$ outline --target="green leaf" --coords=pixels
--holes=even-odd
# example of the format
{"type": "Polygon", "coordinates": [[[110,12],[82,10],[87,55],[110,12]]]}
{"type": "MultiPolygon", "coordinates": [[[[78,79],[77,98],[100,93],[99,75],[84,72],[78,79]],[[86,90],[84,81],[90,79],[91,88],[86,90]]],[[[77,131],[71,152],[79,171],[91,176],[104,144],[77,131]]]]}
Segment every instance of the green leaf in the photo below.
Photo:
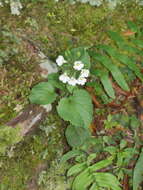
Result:
{"type": "Polygon", "coordinates": [[[88,168],[85,170],[76,177],[73,183],[73,187],[72,185],[73,190],[88,190],[86,189],[94,180],[94,179],[90,173],[89,172],[88,168]]]}
{"type": "Polygon", "coordinates": [[[112,74],[115,80],[122,89],[126,91],[129,91],[129,89],[128,85],[125,80],[124,77],[119,69],[116,65],[112,63],[110,59],[106,56],[105,56],[98,54],[94,54],[94,58],[98,61],[102,63],[112,74]]]}
{"type": "Polygon", "coordinates": [[[80,61],[79,60],[83,62],[85,66],[83,66],[87,69],[91,68],[90,67],[90,57],[86,49],[87,48],[81,47],[77,48],[74,48],[65,52],[65,57],[68,61],[72,62],[76,61],[80,61]]]}
{"type": "Polygon", "coordinates": [[[101,78],[101,81],[103,85],[105,90],[109,96],[110,97],[114,99],[115,99],[115,94],[114,90],[112,86],[112,84],[109,78],[109,75],[106,73],[104,73],[101,78]]]}
{"type": "Polygon", "coordinates": [[[143,147],[142,150],[135,166],[133,176],[133,190],[138,190],[140,185],[143,180],[143,147]]]}
{"type": "Polygon", "coordinates": [[[63,163],[70,159],[79,155],[83,154],[83,152],[79,150],[73,150],[71,151],[70,151],[63,155],[60,161],[62,163],[63,163]]]}
{"type": "Polygon", "coordinates": [[[108,72],[104,71],[96,70],[97,71],[91,73],[94,73],[96,76],[96,74],[100,77],[101,83],[102,83],[105,90],[109,97],[113,98],[114,100],[115,98],[115,94],[114,90],[112,86],[112,84],[109,78],[108,72]]]}
{"type": "Polygon", "coordinates": [[[57,95],[56,94],[54,90],[54,88],[50,83],[46,82],[42,82],[33,87],[29,98],[31,103],[44,105],[49,104],[55,101],[57,95]]]}
{"type": "Polygon", "coordinates": [[[92,121],[93,111],[93,107],[91,97],[87,91],[83,90],[75,90],[73,94],[73,96],[68,96],[70,97],[61,99],[57,107],[58,114],[59,114],[61,118],[62,118],[66,121],[70,121],[72,125],[82,127],[88,128],[92,121]]]}
{"type": "Polygon", "coordinates": [[[86,162],[82,162],[84,163],[80,163],[73,166],[68,170],[67,175],[68,177],[76,174],[84,170],[85,168],[86,170],[86,165],[87,167],[86,162]]]}
{"type": "Polygon", "coordinates": [[[97,156],[97,154],[95,153],[90,153],[90,154],[87,159],[88,166],[89,164],[90,166],[90,164],[97,156]]]}
{"type": "Polygon", "coordinates": [[[127,145],[127,140],[126,142],[123,138],[120,143],[120,149],[124,149],[127,145]]]}
{"type": "Polygon", "coordinates": [[[82,127],[78,127],[72,126],[71,125],[67,127],[65,134],[69,145],[73,147],[77,147],[80,146],[85,142],[88,137],[90,137],[89,130],[86,129],[82,127]]]}
{"type": "Polygon", "coordinates": [[[93,165],[89,167],[91,172],[92,170],[93,172],[101,169],[106,167],[112,163],[112,159],[108,159],[100,161],[93,165]]]}
{"type": "Polygon", "coordinates": [[[115,176],[109,173],[104,173],[101,172],[97,173],[92,174],[95,176],[95,180],[99,186],[107,188],[114,190],[121,190],[120,186],[119,188],[120,183],[119,182],[115,176]]]}
{"type": "Polygon", "coordinates": [[[109,152],[111,154],[115,154],[117,150],[118,149],[114,146],[107,146],[109,147],[105,147],[104,150],[105,151],[109,152]]]}

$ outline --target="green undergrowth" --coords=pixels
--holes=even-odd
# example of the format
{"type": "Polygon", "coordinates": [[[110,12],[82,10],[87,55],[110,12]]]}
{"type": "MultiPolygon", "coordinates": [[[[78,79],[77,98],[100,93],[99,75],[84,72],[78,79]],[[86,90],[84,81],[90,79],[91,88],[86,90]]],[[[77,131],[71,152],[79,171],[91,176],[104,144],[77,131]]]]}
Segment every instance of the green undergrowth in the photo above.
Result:
{"type": "MultiPolygon", "coordinates": [[[[0,68],[0,91],[1,95],[0,102],[0,124],[4,124],[9,120],[17,115],[18,112],[28,104],[28,96],[31,88],[34,84],[38,83],[41,79],[36,69],[40,59],[37,57],[38,50],[42,50],[47,56],[54,60],[60,52],[65,51],[68,47],[89,46],[99,44],[108,41],[106,34],[106,30],[121,31],[127,31],[127,21],[132,20],[139,25],[142,25],[143,13],[142,8],[135,5],[121,6],[117,7],[114,11],[109,10],[105,7],[97,8],[82,4],[70,5],[64,2],[56,3],[52,0],[47,1],[33,2],[30,1],[25,4],[20,16],[12,16],[9,11],[8,6],[0,10],[0,28],[9,31],[20,40],[20,44],[14,41],[14,46],[18,47],[18,52],[11,57],[9,53],[0,68]]],[[[65,169],[58,172],[55,161],[48,167],[49,161],[61,158],[62,152],[65,145],[63,141],[64,135],[64,129],[63,124],[55,113],[50,113],[50,120],[46,121],[40,128],[42,128],[35,135],[27,138],[22,143],[10,148],[6,156],[0,156],[0,190],[32,190],[31,185],[33,177],[39,182],[39,190],[55,190],[55,186],[47,189],[47,184],[54,183],[49,177],[52,171],[54,177],[51,179],[56,179],[60,182],[61,190],[67,190],[68,184],[64,185],[66,180],[64,174],[65,169]],[[41,165],[45,167],[39,170],[37,170],[41,165]],[[39,173],[35,177],[35,172],[39,173]]],[[[0,44],[3,48],[11,46],[11,42],[7,36],[5,40],[0,44]]],[[[38,187],[36,185],[34,190],[38,187]]]]}
{"type": "Polygon", "coordinates": [[[39,59],[37,55],[39,50],[41,50],[49,57],[54,60],[58,54],[70,47],[88,46],[104,43],[108,40],[106,33],[107,30],[119,31],[119,32],[127,30],[127,21],[132,20],[140,26],[142,21],[143,15],[142,8],[132,3],[127,6],[119,6],[113,11],[110,10],[102,6],[97,8],[82,4],[70,5],[64,2],[56,3],[51,0],[50,1],[30,2],[25,4],[20,16],[12,16],[9,11],[9,7],[2,8],[0,14],[1,18],[0,23],[3,33],[0,47],[2,50],[6,50],[7,54],[4,55],[2,67],[0,69],[1,78],[0,83],[1,94],[0,107],[0,123],[3,123],[11,118],[28,103],[27,98],[30,91],[30,87],[39,82],[40,78],[36,70],[39,59]],[[16,49],[16,52],[11,55],[11,49],[16,49]]]}
{"type": "Polygon", "coordinates": [[[92,7],[88,5],[78,4],[74,5],[70,5],[64,2],[56,3],[51,0],[50,1],[30,2],[25,4],[20,16],[12,16],[9,11],[9,7],[2,8],[0,15],[1,16],[0,25],[3,31],[3,40],[0,46],[4,50],[6,49],[7,54],[1,69],[0,67],[1,81],[0,87],[1,89],[1,98],[0,102],[1,106],[0,111],[0,119],[2,119],[1,123],[3,123],[13,117],[8,116],[16,114],[15,108],[17,108],[17,105],[22,108],[28,103],[27,98],[30,91],[30,87],[39,82],[39,75],[36,70],[39,59],[37,55],[39,49],[43,51],[49,57],[54,60],[58,54],[70,47],[89,46],[104,43],[108,40],[106,33],[107,30],[120,31],[127,31],[127,21],[131,20],[135,21],[139,25],[141,25],[143,14],[142,8],[130,3],[128,7],[122,6],[117,7],[114,11],[112,11],[102,6],[99,8],[92,7]],[[7,47],[18,49],[15,54],[9,55],[11,49],[7,47]]]}

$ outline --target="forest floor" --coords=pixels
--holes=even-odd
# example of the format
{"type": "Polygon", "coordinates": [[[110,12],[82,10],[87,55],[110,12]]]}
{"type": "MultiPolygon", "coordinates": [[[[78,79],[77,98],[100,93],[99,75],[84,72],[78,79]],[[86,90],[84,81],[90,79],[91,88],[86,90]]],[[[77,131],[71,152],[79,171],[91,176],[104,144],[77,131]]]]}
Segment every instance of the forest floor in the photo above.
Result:
{"type": "MultiPolygon", "coordinates": [[[[58,3],[57,4],[52,0],[45,2],[30,2],[25,4],[20,16],[13,16],[10,14],[9,7],[0,8],[0,30],[2,37],[0,37],[0,48],[4,49],[6,53],[4,62],[0,68],[0,125],[3,125],[12,118],[16,116],[28,103],[28,96],[32,86],[42,80],[38,71],[38,66],[39,62],[38,51],[40,50],[53,61],[62,52],[71,47],[86,46],[104,42],[105,38],[105,32],[108,30],[123,31],[127,31],[127,22],[130,20],[141,24],[143,19],[143,9],[137,5],[119,6],[114,10],[110,10],[106,7],[100,7],[96,8],[83,4],[70,5],[64,2],[58,3]]],[[[12,148],[8,151],[8,156],[4,156],[0,157],[0,190],[65,190],[70,189],[65,175],[65,171],[70,165],[60,166],[58,164],[59,159],[63,153],[67,149],[64,137],[63,121],[53,111],[44,123],[41,125],[39,130],[33,135],[26,138],[23,142],[12,148]]],[[[127,114],[134,113],[140,115],[140,109],[136,109],[138,106],[138,102],[134,107],[131,99],[122,108],[123,110],[129,110],[127,114]]],[[[111,106],[108,110],[108,112],[113,112],[122,109],[111,106]]],[[[142,96],[142,90],[137,98],[140,100],[142,96]]],[[[96,123],[100,128],[100,121],[96,123]]],[[[114,131],[111,132],[114,136],[114,131]]],[[[106,107],[104,111],[108,109],[106,107]]]]}

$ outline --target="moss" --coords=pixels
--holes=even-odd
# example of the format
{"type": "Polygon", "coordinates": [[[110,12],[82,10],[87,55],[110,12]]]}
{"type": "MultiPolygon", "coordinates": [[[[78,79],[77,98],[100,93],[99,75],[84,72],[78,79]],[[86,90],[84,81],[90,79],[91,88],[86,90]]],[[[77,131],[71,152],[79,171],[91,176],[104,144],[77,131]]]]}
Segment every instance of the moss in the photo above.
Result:
{"type": "MultiPolygon", "coordinates": [[[[7,190],[7,189],[14,190],[26,190],[28,189],[28,185],[35,175],[35,171],[37,171],[37,167],[42,164],[45,163],[47,169],[49,163],[57,157],[59,157],[60,158],[63,153],[64,147],[65,146],[64,139],[63,128],[63,124],[56,114],[51,113],[45,122],[40,127],[42,130],[37,131],[37,132],[34,136],[30,138],[28,137],[22,142],[16,146],[13,150],[9,150],[7,156],[4,157],[0,157],[0,178],[1,184],[0,189],[7,190]],[[56,127],[51,127],[54,125],[56,127]]],[[[36,182],[37,184],[39,172],[36,178],[36,182]]]]}
{"type": "Polygon", "coordinates": [[[0,129],[0,154],[4,154],[5,153],[7,148],[10,146],[12,146],[22,140],[22,136],[20,134],[20,128],[18,126],[15,128],[14,128],[7,126],[1,126],[0,129]]]}

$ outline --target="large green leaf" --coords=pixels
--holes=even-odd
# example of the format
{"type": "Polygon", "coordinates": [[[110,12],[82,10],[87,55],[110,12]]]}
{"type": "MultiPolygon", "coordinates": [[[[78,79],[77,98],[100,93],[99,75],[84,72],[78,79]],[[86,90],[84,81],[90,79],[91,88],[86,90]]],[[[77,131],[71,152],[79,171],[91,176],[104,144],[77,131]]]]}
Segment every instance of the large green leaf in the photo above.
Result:
{"type": "Polygon", "coordinates": [[[61,163],[63,163],[70,159],[79,155],[83,154],[83,152],[79,150],[73,150],[71,151],[70,151],[63,155],[61,159],[61,163]]]}
{"type": "Polygon", "coordinates": [[[59,114],[61,118],[62,118],[66,121],[69,121],[75,126],[83,127],[88,128],[92,121],[93,111],[93,107],[91,97],[87,91],[83,90],[75,90],[73,94],[73,96],[68,96],[70,97],[61,99],[57,107],[58,114],[59,114]]]}
{"type": "Polygon", "coordinates": [[[116,177],[113,175],[109,173],[106,173],[98,172],[93,174],[95,178],[96,183],[97,181],[98,186],[108,188],[114,190],[121,190],[120,186],[119,186],[120,184],[116,177]]]}
{"type": "Polygon", "coordinates": [[[90,57],[86,49],[87,48],[81,47],[77,48],[74,48],[70,50],[67,50],[65,53],[65,57],[67,60],[72,62],[77,61],[79,60],[83,62],[85,66],[85,68],[89,69],[90,67],[90,57]]]}
{"type": "Polygon", "coordinates": [[[54,88],[50,83],[46,82],[42,82],[33,87],[29,98],[31,103],[45,105],[51,103],[55,101],[57,95],[56,94],[54,90],[54,88]]]}
{"type": "Polygon", "coordinates": [[[115,96],[114,89],[113,90],[112,84],[109,77],[108,72],[99,70],[95,70],[91,72],[93,73],[91,74],[93,74],[100,77],[101,82],[105,90],[109,97],[113,98],[114,100],[115,96]]]}
{"type": "Polygon", "coordinates": [[[141,152],[136,164],[135,169],[134,167],[133,180],[133,190],[138,190],[140,185],[143,180],[143,149],[142,147],[142,152],[141,152]]]}
{"type": "Polygon", "coordinates": [[[88,157],[87,158],[87,163],[89,166],[92,162],[97,156],[97,154],[95,153],[90,153],[88,157]]]}
{"type": "Polygon", "coordinates": [[[113,63],[112,62],[107,56],[105,56],[98,54],[94,54],[94,59],[95,59],[103,64],[112,74],[115,80],[122,89],[126,91],[129,91],[129,89],[128,85],[125,80],[123,75],[117,66],[113,63]]]}
{"type": "Polygon", "coordinates": [[[90,135],[89,132],[90,131],[82,127],[80,127],[70,126],[72,125],[68,126],[65,133],[67,140],[68,144],[73,147],[76,147],[81,146],[90,135]]]}
{"type": "Polygon", "coordinates": [[[112,159],[108,159],[100,161],[89,167],[92,172],[99,170],[106,167],[112,163],[112,159]]]}
{"type": "Polygon", "coordinates": [[[93,176],[91,175],[88,168],[86,169],[78,175],[75,179],[73,183],[72,190],[87,190],[87,188],[94,180],[93,176]]]}
{"type": "Polygon", "coordinates": [[[115,96],[114,89],[113,89],[111,81],[110,81],[108,73],[103,73],[102,78],[101,76],[101,81],[103,85],[105,90],[109,96],[110,97],[114,99],[115,99],[115,96]]]}
{"type": "Polygon", "coordinates": [[[67,175],[67,176],[71,176],[76,174],[84,170],[84,168],[85,170],[87,166],[86,162],[82,162],[84,163],[79,163],[73,166],[68,170],[67,175]]]}

